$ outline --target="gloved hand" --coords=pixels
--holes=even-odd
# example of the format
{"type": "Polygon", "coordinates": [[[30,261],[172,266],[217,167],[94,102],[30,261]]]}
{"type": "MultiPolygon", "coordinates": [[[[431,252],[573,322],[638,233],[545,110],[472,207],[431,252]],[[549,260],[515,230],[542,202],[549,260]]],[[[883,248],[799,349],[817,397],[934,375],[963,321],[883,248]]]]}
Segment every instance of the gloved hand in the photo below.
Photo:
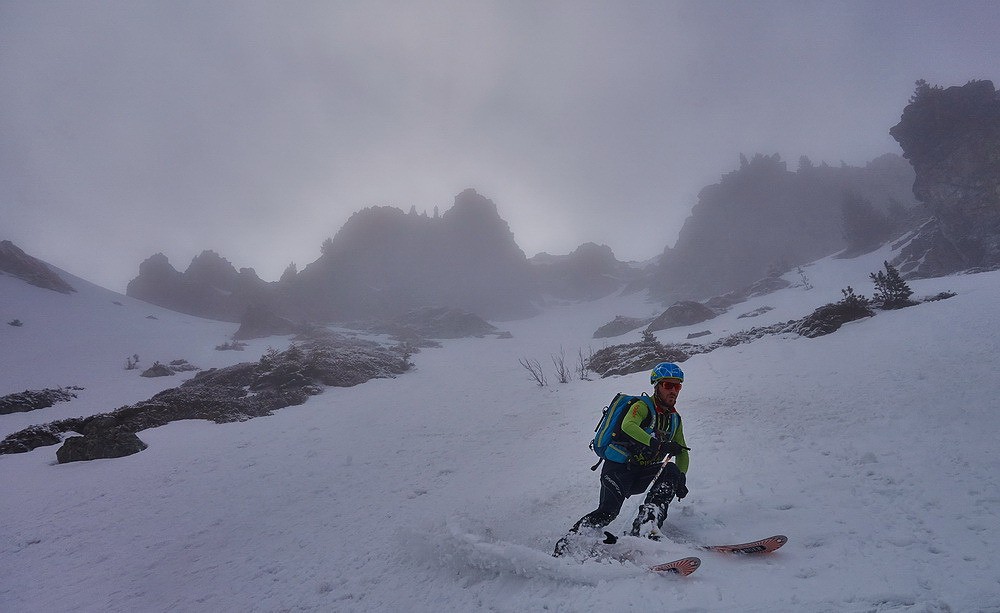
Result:
{"type": "Polygon", "coordinates": [[[674,441],[660,441],[656,436],[652,436],[650,440],[650,448],[654,450],[657,454],[676,456],[680,454],[683,450],[689,450],[689,448],[685,447],[674,441]]]}
{"type": "Polygon", "coordinates": [[[688,493],[688,489],[686,486],[686,476],[673,462],[664,467],[663,474],[663,478],[670,481],[675,495],[677,499],[683,499],[688,493]]]}
{"type": "Polygon", "coordinates": [[[686,486],[686,475],[678,470],[674,482],[674,491],[675,495],[678,500],[685,498],[688,493],[688,489],[686,486]]]}

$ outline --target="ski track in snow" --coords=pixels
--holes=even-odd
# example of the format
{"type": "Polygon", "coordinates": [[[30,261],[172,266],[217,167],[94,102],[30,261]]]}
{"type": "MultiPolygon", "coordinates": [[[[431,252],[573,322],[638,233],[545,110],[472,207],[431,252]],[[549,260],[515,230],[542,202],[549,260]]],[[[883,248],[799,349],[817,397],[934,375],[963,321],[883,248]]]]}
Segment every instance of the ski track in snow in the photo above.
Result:
{"type": "MultiPolygon", "coordinates": [[[[634,564],[553,559],[547,553],[573,522],[596,506],[598,485],[588,441],[601,408],[618,391],[647,391],[646,374],[558,384],[548,358],[563,349],[571,363],[579,350],[604,346],[591,333],[616,315],[645,316],[660,310],[637,295],[553,308],[530,320],[497,323],[514,337],[455,340],[415,355],[413,372],[348,388],[330,388],[305,404],[242,423],[177,422],[139,434],[150,448],[127,458],[55,465],[55,446],[0,458],[0,611],[535,611],[648,610],[653,602],[675,611],[1000,611],[998,414],[1000,337],[995,315],[1000,295],[1000,272],[910,282],[918,297],[952,289],[959,296],[854,322],[822,338],[773,337],[695,357],[682,364],[688,379],[678,404],[692,451],[688,498],[671,506],[668,525],[678,539],[642,548],[651,563],[699,554],[705,564],[690,578],[659,577],[634,564]],[[777,533],[788,534],[790,543],[771,556],[737,558],[695,550],[689,542],[741,542],[777,533]],[[537,358],[549,374],[550,386],[538,388],[517,361],[537,358]]],[[[88,388],[72,401],[31,413],[0,416],[3,435],[35,423],[111,409],[143,399],[191,375],[148,380],[122,368],[125,357],[137,352],[146,364],[182,357],[203,368],[256,359],[269,345],[284,348],[288,338],[262,339],[243,352],[214,352],[236,326],[171,313],[71,279],[80,292],[64,297],[0,275],[0,317],[26,321],[23,327],[0,326],[0,393],[77,384],[88,388]]],[[[825,260],[804,269],[815,289],[792,288],[743,303],[715,321],[658,333],[663,341],[683,340],[688,332],[712,329],[713,336],[799,317],[853,286],[860,291],[890,253],[884,250],[855,260],[825,260]],[[776,309],[754,319],[735,318],[765,304],[776,309]]],[[[630,522],[641,499],[633,496],[609,529],[621,533],[630,522]]],[[[606,343],[636,340],[638,331],[606,343]]]]}

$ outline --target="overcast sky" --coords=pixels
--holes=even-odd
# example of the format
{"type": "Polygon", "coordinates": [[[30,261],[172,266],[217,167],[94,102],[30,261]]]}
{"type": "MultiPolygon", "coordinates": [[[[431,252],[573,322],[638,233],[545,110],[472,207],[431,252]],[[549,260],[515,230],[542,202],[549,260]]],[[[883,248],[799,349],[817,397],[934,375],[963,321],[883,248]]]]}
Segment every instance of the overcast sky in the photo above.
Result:
{"type": "Polygon", "coordinates": [[[793,171],[802,154],[817,162],[862,164],[886,152],[901,152],[889,134],[919,79],[948,87],[976,79],[1000,80],[1000,2],[994,0],[821,2],[705,1],[351,1],[335,2],[0,0],[0,239],[9,239],[32,255],[109,288],[123,291],[145,257],[162,251],[180,271],[203,249],[214,249],[238,267],[253,267],[264,280],[275,280],[291,261],[301,268],[319,257],[321,241],[335,234],[352,213],[370,204],[447,211],[459,191],[471,186],[494,201],[528,257],[538,252],[567,253],[586,241],[609,245],[620,259],[645,260],[673,244],[701,189],[739,166],[739,153],[779,153],[793,171]]]}

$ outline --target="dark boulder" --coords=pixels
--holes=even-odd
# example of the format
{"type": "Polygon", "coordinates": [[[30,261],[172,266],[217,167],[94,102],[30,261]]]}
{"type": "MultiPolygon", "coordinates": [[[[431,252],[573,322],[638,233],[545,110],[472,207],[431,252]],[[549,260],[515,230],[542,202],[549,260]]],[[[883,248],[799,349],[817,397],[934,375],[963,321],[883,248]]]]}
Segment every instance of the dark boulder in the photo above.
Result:
{"type": "Polygon", "coordinates": [[[680,301],[675,303],[651,322],[647,328],[650,332],[700,323],[711,319],[717,316],[717,312],[699,302],[689,301],[680,301]]]}
{"type": "Polygon", "coordinates": [[[834,332],[846,323],[875,315],[874,311],[866,305],[856,301],[849,301],[845,300],[837,303],[828,304],[818,308],[812,313],[798,322],[789,330],[809,338],[814,338],[834,332]]]}
{"type": "Polygon", "coordinates": [[[269,336],[294,334],[301,331],[301,327],[293,322],[280,316],[268,306],[260,304],[254,304],[247,308],[240,320],[240,327],[233,336],[233,340],[246,340],[258,338],[264,338],[269,336]]]}
{"type": "Polygon", "coordinates": [[[77,395],[70,390],[79,390],[84,388],[73,387],[69,388],[46,389],[40,390],[27,390],[23,392],[7,395],[0,397],[0,415],[21,412],[25,412],[53,406],[57,402],[69,401],[77,395]]]}
{"type": "Polygon", "coordinates": [[[56,452],[57,459],[60,464],[98,459],[123,457],[137,453],[147,448],[146,444],[142,442],[134,432],[113,432],[92,435],[69,437],[56,452]]]}
{"type": "Polygon", "coordinates": [[[652,318],[636,318],[619,315],[612,321],[603,325],[596,330],[593,335],[594,339],[616,337],[651,324],[652,318]]]}
{"type": "Polygon", "coordinates": [[[142,372],[140,376],[149,378],[167,376],[171,376],[176,373],[168,366],[155,361],[154,364],[149,368],[142,372]]]}

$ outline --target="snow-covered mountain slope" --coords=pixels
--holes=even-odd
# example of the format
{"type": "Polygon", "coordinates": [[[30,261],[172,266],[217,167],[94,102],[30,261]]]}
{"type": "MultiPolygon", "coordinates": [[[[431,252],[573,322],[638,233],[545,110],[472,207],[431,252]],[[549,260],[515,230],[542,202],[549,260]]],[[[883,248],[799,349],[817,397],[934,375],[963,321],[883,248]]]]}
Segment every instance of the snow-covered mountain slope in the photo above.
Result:
{"type": "MultiPolygon", "coordinates": [[[[618,314],[644,317],[658,310],[636,295],[550,309],[536,318],[502,324],[514,337],[455,340],[415,355],[412,373],[351,388],[334,388],[273,416],[227,425],[183,421],[139,433],[150,448],[127,458],[55,465],[52,447],[0,459],[0,610],[21,611],[472,611],[700,610],[704,611],[1000,611],[998,413],[1000,348],[995,306],[1000,298],[1000,272],[911,282],[917,297],[951,289],[958,296],[857,321],[824,338],[773,337],[696,356],[682,364],[688,376],[678,404],[692,451],[688,498],[672,504],[668,524],[677,541],[634,545],[656,562],[696,553],[684,539],[715,542],[744,540],[781,532],[791,540],[770,557],[738,558],[702,553],[703,568],[687,579],[656,576],[636,566],[550,558],[552,545],[580,516],[596,507],[598,484],[588,443],[601,408],[618,391],[647,391],[646,374],[558,384],[549,359],[639,337],[594,341],[591,333],[618,314]],[[547,370],[549,386],[536,386],[518,358],[537,359],[547,370]]],[[[171,382],[142,379],[121,365],[134,351],[149,360],[182,357],[203,367],[256,358],[267,345],[283,346],[288,339],[266,339],[242,354],[212,350],[233,328],[125,302],[123,307],[83,290],[73,308],[52,305],[68,297],[0,281],[0,315],[25,321],[25,326],[0,332],[0,390],[82,384],[81,398],[35,413],[0,417],[3,431],[143,399],[171,382]]],[[[708,337],[795,318],[839,297],[847,284],[870,296],[869,272],[880,270],[885,251],[854,260],[824,260],[804,269],[813,290],[801,285],[743,303],[715,321],[659,333],[662,341],[683,340],[691,331],[713,330],[708,337]],[[757,318],[736,319],[764,305],[774,308],[757,318]]],[[[610,529],[620,533],[630,521],[640,500],[632,497],[610,529]]]]}
{"type": "Polygon", "coordinates": [[[175,386],[192,375],[156,378],[142,378],[138,374],[157,361],[166,364],[175,359],[183,359],[201,368],[217,367],[254,359],[270,344],[283,348],[289,342],[284,337],[251,341],[245,351],[218,351],[214,348],[229,341],[237,324],[207,320],[170,311],[105,289],[60,270],[58,274],[78,291],[71,294],[63,294],[33,286],[9,275],[0,276],[0,396],[32,389],[78,386],[85,388],[72,403],[62,403],[39,411],[4,416],[0,421],[0,437],[30,425],[75,416],[103,412],[148,398],[162,389],[175,386]],[[139,355],[138,369],[128,371],[124,368],[126,359],[139,355]],[[7,323],[18,319],[23,325],[14,327],[7,323]]]}

